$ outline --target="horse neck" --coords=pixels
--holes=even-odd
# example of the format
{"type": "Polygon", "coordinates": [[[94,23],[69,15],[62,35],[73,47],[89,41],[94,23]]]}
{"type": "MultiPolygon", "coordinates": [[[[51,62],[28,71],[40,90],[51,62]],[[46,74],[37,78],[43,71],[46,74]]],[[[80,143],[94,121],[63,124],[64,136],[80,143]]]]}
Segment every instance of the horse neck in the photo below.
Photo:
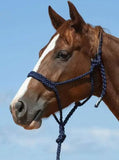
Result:
{"type": "Polygon", "coordinates": [[[104,101],[112,112],[116,117],[119,121],[119,39],[112,36],[108,34],[104,33],[103,40],[102,57],[104,64],[106,72],[107,84],[107,89],[105,97],[104,96],[104,101]]]}

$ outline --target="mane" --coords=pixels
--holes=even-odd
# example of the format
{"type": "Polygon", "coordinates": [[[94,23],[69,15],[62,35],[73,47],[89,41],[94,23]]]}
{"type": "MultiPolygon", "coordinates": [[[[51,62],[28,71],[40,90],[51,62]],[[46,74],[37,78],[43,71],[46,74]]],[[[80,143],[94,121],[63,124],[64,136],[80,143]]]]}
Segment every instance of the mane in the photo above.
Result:
{"type": "Polygon", "coordinates": [[[108,39],[112,40],[117,43],[119,43],[119,38],[116,37],[110,34],[107,34],[108,39]]]}
{"type": "MultiPolygon", "coordinates": [[[[101,32],[105,33],[106,37],[110,40],[112,40],[117,43],[119,43],[119,38],[118,38],[114,36],[109,33],[106,32],[107,29],[103,28],[100,26],[95,26],[95,28],[100,32],[101,32]]],[[[90,25],[93,27],[94,27],[94,26],[90,25]]]]}

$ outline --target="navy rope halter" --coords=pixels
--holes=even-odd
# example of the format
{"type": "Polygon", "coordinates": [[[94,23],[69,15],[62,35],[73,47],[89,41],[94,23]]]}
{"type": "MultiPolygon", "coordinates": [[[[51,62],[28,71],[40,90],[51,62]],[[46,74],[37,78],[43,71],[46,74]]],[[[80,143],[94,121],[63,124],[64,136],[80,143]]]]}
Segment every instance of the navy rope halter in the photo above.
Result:
{"type": "Polygon", "coordinates": [[[54,92],[56,96],[59,112],[60,115],[58,116],[60,117],[59,120],[55,114],[53,114],[53,115],[55,119],[59,125],[59,135],[56,141],[58,145],[57,150],[56,160],[60,160],[60,158],[61,146],[64,141],[66,137],[65,130],[65,126],[67,123],[69,119],[78,107],[83,105],[84,104],[91,98],[93,94],[94,88],[93,72],[96,67],[99,67],[102,79],[102,91],[100,97],[98,101],[95,105],[95,107],[98,107],[104,96],[106,92],[106,78],[105,71],[101,56],[102,54],[102,46],[103,38],[101,33],[100,32],[100,37],[98,51],[95,56],[95,58],[91,59],[91,66],[89,71],[84,74],[74,78],[61,82],[53,82],[48,79],[42,75],[36,72],[32,71],[28,74],[28,77],[32,77],[37,80],[39,81],[45,86],[54,91],[54,92]],[[75,105],[64,119],[63,118],[62,106],[61,103],[58,91],[57,86],[62,85],[73,82],[77,80],[79,80],[88,75],[89,75],[90,75],[91,89],[90,96],[86,98],[83,102],[75,102],[75,105]]]}

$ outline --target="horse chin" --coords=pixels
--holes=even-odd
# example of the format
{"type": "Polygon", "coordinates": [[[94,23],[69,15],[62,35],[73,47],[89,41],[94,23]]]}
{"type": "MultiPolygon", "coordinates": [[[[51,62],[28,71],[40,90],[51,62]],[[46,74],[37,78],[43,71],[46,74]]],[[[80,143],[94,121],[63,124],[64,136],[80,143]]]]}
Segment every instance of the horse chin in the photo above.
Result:
{"type": "Polygon", "coordinates": [[[42,120],[37,121],[33,120],[28,126],[22,126],[24,129],[29,130],[37,129],[41,127],[42,121],[42,120]]]}
{"type": "Polygon", "coordinates": [[[39,110],[36,114],[34,118],[29,125],[25,125],[23,126],[24,128],[25,129],[29,130],[36,129],[40,128],[42,123],[42,119],[43,111],[41,110],[39,110]]]}

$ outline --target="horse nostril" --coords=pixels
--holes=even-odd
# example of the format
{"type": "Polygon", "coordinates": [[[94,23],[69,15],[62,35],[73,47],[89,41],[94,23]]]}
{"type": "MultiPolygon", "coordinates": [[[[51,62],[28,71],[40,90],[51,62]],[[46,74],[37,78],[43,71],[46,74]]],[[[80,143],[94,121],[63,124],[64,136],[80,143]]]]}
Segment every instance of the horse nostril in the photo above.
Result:
{"type": "Polygon", "coordinates": [[[15,105],[15,109],[19,112],[22,112],[23,108],[24,110],[24,105],[22,101],[18,101],[15,105]]]}
{"type": "Polygon", "coordinates": [[[19,118],[22,118],[25,114],[27,109],[25,105],[22,101],[18,101],[15,105],[15,107],[16,113],[19,118]]]}

